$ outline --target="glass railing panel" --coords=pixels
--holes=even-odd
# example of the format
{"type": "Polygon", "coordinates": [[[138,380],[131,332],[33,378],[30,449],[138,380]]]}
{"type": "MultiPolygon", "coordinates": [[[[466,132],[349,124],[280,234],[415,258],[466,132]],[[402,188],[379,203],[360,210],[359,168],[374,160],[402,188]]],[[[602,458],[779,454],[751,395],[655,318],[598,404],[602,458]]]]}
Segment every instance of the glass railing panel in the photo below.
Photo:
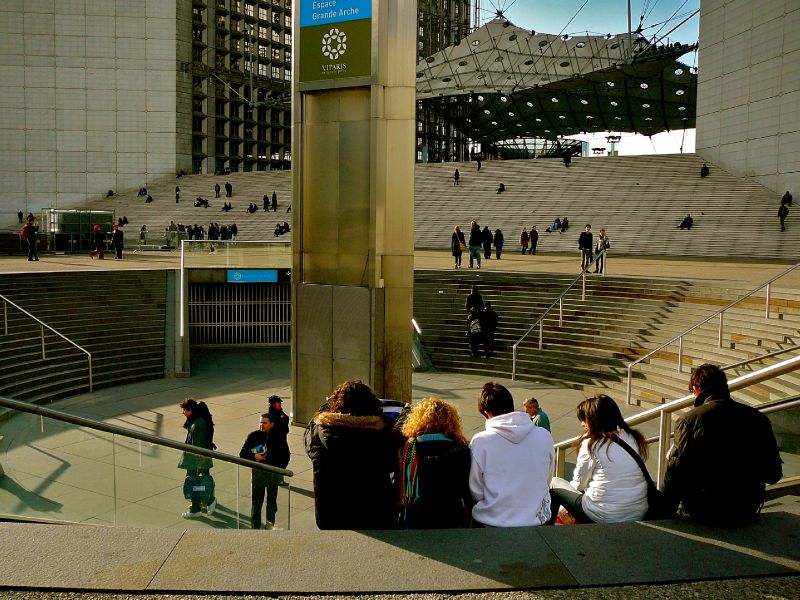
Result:
{"type": "Polygon", "coordinates": [[[75,426],[56,420],[29,414],[18,414],[3,422],[0,433],[3,437],[0,447],[0,458],[5,474],[0,480],[0,514],[26,519],[61,521],[101,525],[114,525],[114,470],[108,459],[114,452],[112,436],[104,432],[75,426]]]}
{"type": "MultiPolygon", "coordinates": [[[[261,482],[271,478],[277,485],[277,490],[274,515],[267,515],[267,487],[264,488],[264,500],[261,504],[260,521],[263,528],[269,516],[273,517],[272,526],[276,529],[286,530],[290,528],[290,512],[292,499],[290,492],[290,485],[291,478],[285,477],[275,474],[267,474],[262,471],[257,477],[261,482]]],[[[240,466],[241,491],[239,500],[241,508],[241,529],[252,529],[251,513],[252,509],[252,469],[240,466]]]]}
{"type": "Polygon", "coordinates": [[[768,414],[778,444],[783,462],[783,479],[800,476],[800,406],[768,414]]]}
{"type": "Polygon", "coordinates": [[[291,245],[290,241],[258,242],[218,241],[186,241],[183,245],[184,250],[183,255],[185,268],[228,268],[233,269],[258,268],[291,269],[292,256],[291,245]]]}

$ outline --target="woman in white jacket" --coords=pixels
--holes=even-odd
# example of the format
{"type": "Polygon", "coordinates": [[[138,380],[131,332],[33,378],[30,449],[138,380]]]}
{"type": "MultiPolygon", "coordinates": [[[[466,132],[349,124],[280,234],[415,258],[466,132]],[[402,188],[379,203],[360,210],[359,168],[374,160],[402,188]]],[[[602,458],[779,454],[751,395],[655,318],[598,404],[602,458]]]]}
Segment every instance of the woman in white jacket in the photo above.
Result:
{"type": "Polygon", "coordinates": [[[647,484],[641,469],[633,458],[619,443],[625,443],[642,457],[646,459],[646,443],[641,433],[626,424],[615,401],[608,396],[601,394],[583,401],[577,406],[576,414],[585,431],[577,443],[578,451],[577,461],[571,482],[555,477],[551,484],[552,515],[556,515],[561,505],[580,523],[612,523],[639,520],[647,513],[647,484]]]}

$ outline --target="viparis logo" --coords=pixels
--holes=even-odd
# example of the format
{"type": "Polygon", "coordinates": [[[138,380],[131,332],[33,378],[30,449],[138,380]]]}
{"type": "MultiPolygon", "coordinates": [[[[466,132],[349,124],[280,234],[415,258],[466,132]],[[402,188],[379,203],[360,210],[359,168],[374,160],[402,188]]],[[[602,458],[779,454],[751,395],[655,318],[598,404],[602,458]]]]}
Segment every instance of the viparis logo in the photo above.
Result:
{"type": "Polygon", "coordinates": [[[322,52],[325,57],[335,61],[346,52],[347,46],[347,36],[345,32],[341,31],[337,28],[333,28],[326,34],[322,37],[322,52]]]}

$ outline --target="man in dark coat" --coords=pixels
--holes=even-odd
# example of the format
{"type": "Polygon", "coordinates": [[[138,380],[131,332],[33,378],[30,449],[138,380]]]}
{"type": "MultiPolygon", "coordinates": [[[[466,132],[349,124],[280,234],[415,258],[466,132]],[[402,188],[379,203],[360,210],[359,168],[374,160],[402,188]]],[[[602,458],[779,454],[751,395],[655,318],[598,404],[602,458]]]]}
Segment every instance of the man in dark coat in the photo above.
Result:
{"type": "Polygon", "coordinates": [[[486,301],[484,310],[480,313],[480,317],[483,333],[483,342],[485,355],[487,358],[494,354],[494,342],[497,324],[498,324],[498,316],[492,307],[491,302],[486,301]]]}
{"type": "Polygon", "coordinates": [[[233,187],[231,183],[226,181],[225,186],[226,193],[226,197],[232,197],[232,191],[233,187]]]}
{"type": "MultiPolygon", "coordinates": [[[[259,422],[259,429],[249,433],[239,453],[240,457],[280,468],[286,468],[290,458],[289,448],[286,442],[286,436],[281,433],[281,425],[277,416],[269,412],[261,415],[259,422]]],[[[251,472],[251,524],[253,529],[262,529],[261,508],[266,495],[266,519],[264,523],[264,529],[273,529],[277,510],[277,499],[278,489],[283,480],[283,475],[255,468],[251,472]]]]}
{"type": "Polygon", "coordinates": [[[592,259],[593,237],[590,224],[586,224],[584,232],[581,233],[579,237],[579,248],[581,252],[581,267],[582,271],[586,271],[589,267],[592,259]]]}
{"type": "Polygon", "coordinates": [[[777,443],[768,418],[756,409],[732,400],[724,372],[715,365],[703,364],[691,374],[690,388],[695,397],[695,408],[677,419],[674,444],[669,454],[664,484],[664,493],[676,506],[680,503],[681,513],[693,519],[712,523],[737,524],[754,518],[760,510],[765,496],[765,484],[777,482],[782,476],[782,464],[777,443]]]}
{"type": "Polygon", "coordinates": [[[493,236],[487,225],[482,231],[482,241],[484,253],[484,258],[488,260],[491,256],[491,248],[493,241],[493,236]]]}
{"type": "Polygon", "coordinates": [[[779,208],[778,215],[780,222],[781,227],[781,231],[785,231],[785,220],[789,213],[788,205],[782,204],[779,208]]]}
{"type": "Polygon", "coordinates": [[[112,241],[115,251],[115,259],[122,259],[123,252],[124,238],[124,234],[122,229],[117,223],[113,227],[112,241]]]}
{"type": "Polygon", "coordinates": [[[277,208],[278,202],[277,195],[275,191],[274,190],[271,199],[271,205],[273,212],[277,212],[277,208]]]}
{"type": "Polygon", "coordinates": [[[32,215],[28,215],[26,224],[23,229],[23,236],[26,240],[28,244],[28,261],[39,261],[38,252],[37,253],[36,242],[37,234],[39,227],[32,215]]]}

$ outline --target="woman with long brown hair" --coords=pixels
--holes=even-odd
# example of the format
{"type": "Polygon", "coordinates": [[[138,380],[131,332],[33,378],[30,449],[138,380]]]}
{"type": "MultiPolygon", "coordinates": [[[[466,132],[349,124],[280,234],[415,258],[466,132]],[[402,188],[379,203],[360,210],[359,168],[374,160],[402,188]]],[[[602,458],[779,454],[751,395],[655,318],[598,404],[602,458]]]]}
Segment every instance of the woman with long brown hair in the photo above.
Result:
{"type": "Polygon", "coordinates": [[[579,403],[575,414],[586,432],[577,441],[578,457],[571,482],[555,477],[551,484],[552,515],[556,515],[561,505],[580,523],[611,523],[638,520],[644,517],[647,510],[647,483],[640,468],[635,460],[623,446],[623,444],[646,459],[646,442],[641,433],[626,424],[615,401],[607,395],[600,394],[579,403]]]}

